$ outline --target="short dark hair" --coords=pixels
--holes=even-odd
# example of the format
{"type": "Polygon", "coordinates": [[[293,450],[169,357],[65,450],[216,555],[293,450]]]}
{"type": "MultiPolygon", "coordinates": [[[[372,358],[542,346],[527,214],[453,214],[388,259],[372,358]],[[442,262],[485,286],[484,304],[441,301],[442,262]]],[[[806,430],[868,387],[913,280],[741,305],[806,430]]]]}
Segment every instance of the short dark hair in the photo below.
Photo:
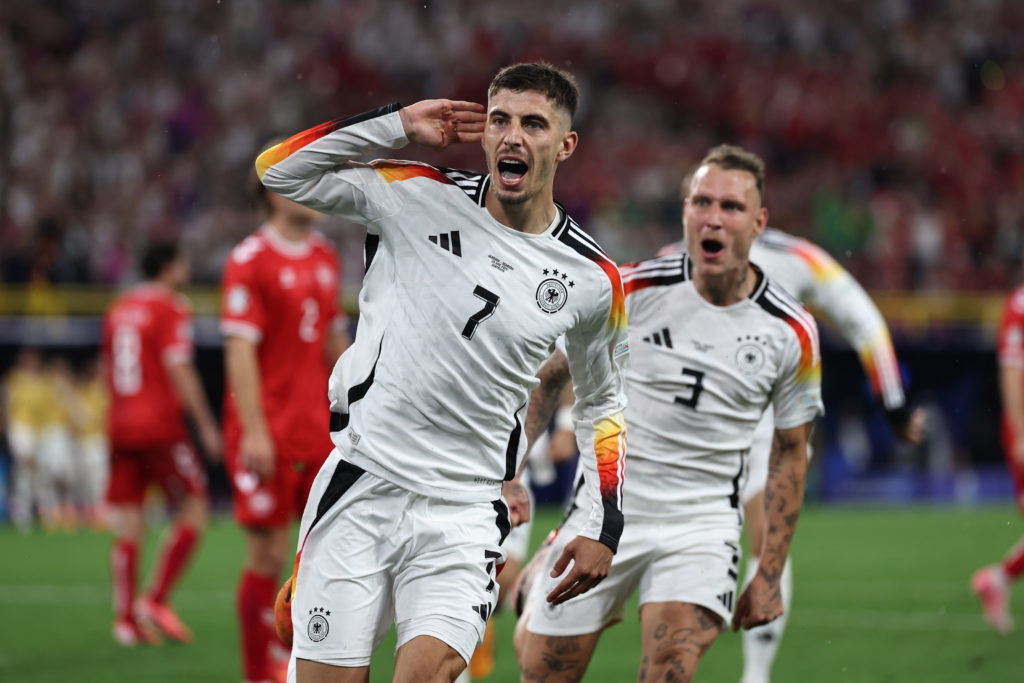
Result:
{"type": "Polygon", "coordinates": [[[160,276],[166,266],[178,258],[181,254],[180,243],[176,240],[157,240],[147,244],[143,250],[140,265],[143,276],[148,280],[153,280],[160,276]]]}
{"type": "Polygon", "coordinates": [[[738,170],[748,172],[754,177],[759,196],[763,201],[765,178],[765,165],[762,159],[756,154],[734,145],[722,144],[711,149],[699,164],[697,168],[709,165],[715,165],[725,170],[738,170]]]}
{"type": "Polygon", "coordinates": [[[575,116],[579,101],[579,88],[573,75],[546,62],[529,62],[512,64],[501,69],[493,78],[488,89],[488,98],[492,98],[498,90],[507,89],[514,92],[533,91],[542,93],[557,106],[565,109],[570,114],[570,122],[575,116]]]}

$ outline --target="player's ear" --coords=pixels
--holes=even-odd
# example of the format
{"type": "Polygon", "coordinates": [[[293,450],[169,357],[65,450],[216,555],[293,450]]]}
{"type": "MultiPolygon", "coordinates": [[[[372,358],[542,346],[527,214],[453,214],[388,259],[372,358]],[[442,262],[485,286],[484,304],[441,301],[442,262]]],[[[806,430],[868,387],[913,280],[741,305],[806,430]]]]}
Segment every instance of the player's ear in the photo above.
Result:
{"type": "Polygon", "coordinates": [[[768,220],[768,212],[767,208],[762,206],[758,211],[755,229],[755,237],[761,234],[766,228],[768,220]]]}
{"type": "Polygon", "coordinates": [[[574,131],[569,130],[563,138],[561,146],[556,157],[556,161],[561,162],[567,159],[572,155],[578,144],[578,134],[574,131]]]}

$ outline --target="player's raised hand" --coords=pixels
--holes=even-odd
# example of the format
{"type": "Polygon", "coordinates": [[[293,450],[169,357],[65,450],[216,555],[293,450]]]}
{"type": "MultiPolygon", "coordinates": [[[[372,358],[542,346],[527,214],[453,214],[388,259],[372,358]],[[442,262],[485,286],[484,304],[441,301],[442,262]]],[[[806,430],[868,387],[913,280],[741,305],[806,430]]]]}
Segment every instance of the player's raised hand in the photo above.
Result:
{"type": "Polygon", "coordinates": [[[505,500],[509,508],[511,526],[515,527],[530,521],[530,502],[529,493],[518,478],[503,483],[502,496],[505,500]]]}
{"type": "Polygon", "coordinates": [[[732,631],[737,631],[741,628],[748,629],[768,623],[782,615],[783,607],[778,578],[772,579],[763,573],[759,569],[754,578],[743,592],[737,602],[732,622],[732,631]]]}
{"type": "Polygon", "coordinates": [[[555,578],[565,573],[571,562],[571,569],[563,579],[547,596],[547,601],[555,606],[589,590],[599,584],[609,573],[613,556],[612,550],[601,542],[578,535],[566,545],[551,571],[551,577],[555,578]]]}
{"type": "Polygon", "coordinates": [[[454,143],[480,142],[486,120],[485,107],[479,103],[441,99],[424,100],[403,108],[399,112],[406,135],[411,142],[435,150],[442,150],[454,143]]]}

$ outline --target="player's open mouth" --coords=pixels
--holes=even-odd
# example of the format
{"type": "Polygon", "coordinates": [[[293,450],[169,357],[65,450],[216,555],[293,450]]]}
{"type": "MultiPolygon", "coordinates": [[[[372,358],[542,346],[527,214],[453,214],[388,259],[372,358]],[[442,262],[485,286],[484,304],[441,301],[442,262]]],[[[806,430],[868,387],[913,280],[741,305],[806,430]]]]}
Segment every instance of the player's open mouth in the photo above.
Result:
{"type": "Polygon", "coordinates": [[[716,258],[720,254],[723,249],[723,244],[717,240],[711,239],[705,239],[700,242],[703,255],[706,257],[716,258]]]}
{"type": "Polygon", "coordinates": [[[498,160],[497,169],[501,180],[504,185],[518,185],[529,170],[528,164],[520,160],[512,158],[505,158],[498,160]]]}

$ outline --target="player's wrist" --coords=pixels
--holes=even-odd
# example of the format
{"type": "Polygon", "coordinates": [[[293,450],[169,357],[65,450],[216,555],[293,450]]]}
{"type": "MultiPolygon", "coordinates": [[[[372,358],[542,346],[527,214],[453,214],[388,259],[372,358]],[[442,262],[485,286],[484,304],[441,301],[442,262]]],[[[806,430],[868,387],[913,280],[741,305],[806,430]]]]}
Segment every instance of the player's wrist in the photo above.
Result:
{"type": "Polygon", "coordinates": [[[904,405],[897,408],[889,409],[885,409],[884,413],[891,430],[897,435],[902,436],[905,432],[910,421],[912,412],[908,405],[904,405]]]}

